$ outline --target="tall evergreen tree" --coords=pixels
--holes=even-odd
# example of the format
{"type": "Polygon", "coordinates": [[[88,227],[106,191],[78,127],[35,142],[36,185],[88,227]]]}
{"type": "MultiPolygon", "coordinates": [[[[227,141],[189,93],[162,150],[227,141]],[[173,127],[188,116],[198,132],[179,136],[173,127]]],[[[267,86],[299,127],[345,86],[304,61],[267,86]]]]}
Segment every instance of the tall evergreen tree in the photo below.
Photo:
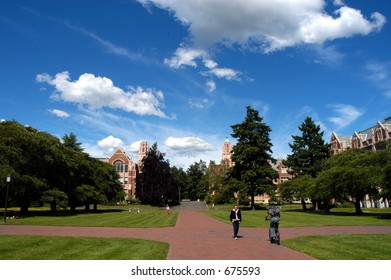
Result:
{"type": "Polygon", "coordinates": [[[271,128],[264,123],[257,110],[247,106],[247,114],[245,120],[239,124],[232,125],[233,132],[231,136],[237,139],[237,144],[233,146],[232,158],[234,165],[230,172],[230,176],[241,182],[240,186],[243,186],[238,189],[239,195],[245,194],[251,197],[251,207],[254,207],[254,195],[266,193],[274,195],[275,187],[273,180],[278,176],[277,171],[273,169],[271,164],[276,160],[271,156],[272,150],[272,144],[269,135],[271,128]]]}
{"type": "Polygon", "coordinates": [[[70,148],[77,151],[81,152],[84,150],[82,149],[80,141],[79,143],[75,134],[71,132],[69,135],[65,134],[62,139],[63,141],[63,145],[68,148],[70,148]]]}
{"type": "Polygon", "coordinates": [[[180,202],[183,197],[183,192],[186,188],[187,184],[187,175],[183,168],[178,168],[175,166],[171,168],[172,180],[173,189],[179,191],[176,193],[174,193],[174,197],[175,201],[180,202]]]}
{"type": "MultiPolygon", "coordinates": [[[[283,163],[290,168],[295,176],[308,175],[314,178],[318,175],[322,168],[322,164],[330,157],[330,146],[323,141],[323,132],[320,131],[320,126],[315,124],[311,117],[307,117],[298,129],[302,132],[302,136],[292,135],[293,143],[289,145],[292,151],[292,154],[288,155],[286,160],[283,163]]],[[[304,202],[305,197],[300,197],[304,210],[306,210],[306,206],[304,202]]],[[[310,191],[306,192],[301,190],[302,195],[310,195],[310,191]]],[[[317,203],[315,199],[313,203],[317,203]]]]}
{"type": "Polygon", "coordinates": [[[206,162],[205,162],[201,160],[198,162],[196,162],[189,166],[189,167],[186,173],[187,173],[188,182],[186,192],[187,190],[186,198],[193,200],[199,199],[203,199],[206,196],[208,188],[209,188],[207,178],[207,169],[206,162]]]}
{"type": "Polygon", "coordinates": [[[142,169],[139,175],[140,177],[138,189],[139,191],[138,196],[142,202],[142,203],[154,205],[162,205],[167,203],[171,198],[171,194],[173,193],[171,181],[172,181],[172,176],[170,171],[170,165],[168,161],[164,159],[165,154],[160,152],[158,149],[157,143],[154,143],[147,153],[146,157],[142,160],[142,169]]]}

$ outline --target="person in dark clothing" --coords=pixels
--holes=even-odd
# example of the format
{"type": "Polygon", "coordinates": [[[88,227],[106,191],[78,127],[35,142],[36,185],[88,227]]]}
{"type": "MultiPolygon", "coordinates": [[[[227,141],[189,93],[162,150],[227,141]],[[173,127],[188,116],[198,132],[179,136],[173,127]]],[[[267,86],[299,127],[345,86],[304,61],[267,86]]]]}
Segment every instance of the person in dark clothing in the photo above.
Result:
{"type": "Polygon", "coordinates": [[[267,213],[265,219],[266,221],[270,215],[271,219],[270,220],[269,235],[270,241],[273,243],[277,236],[276,228],[278,228],[278,224],[280,220],[280,211],[278,207],[275,206],[277,205],[272,205],[268,208],[267,209],[267,213]]]}
{"type": "Polygon", "coordinates": [[[238,238],[239,226],[241,222],[242,218],[241,214],[241,210],[240,209],[239,210],[237,205],[236,204],[232,210],[231,209],[230,215],[230,219],[233,225],[234,237],[235,240],[239,239],[238,238]]]}

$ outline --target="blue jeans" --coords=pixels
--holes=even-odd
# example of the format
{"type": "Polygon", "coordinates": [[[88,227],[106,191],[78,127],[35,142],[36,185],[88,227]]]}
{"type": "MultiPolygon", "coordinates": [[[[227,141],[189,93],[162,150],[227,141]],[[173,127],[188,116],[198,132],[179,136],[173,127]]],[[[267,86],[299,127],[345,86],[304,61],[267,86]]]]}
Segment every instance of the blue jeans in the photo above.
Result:
{"type": "Polygon", "coordinates": [[[270,238],[272,238],[276,236],[275,227],[277,225],[278,225],[280,218],[277,216],[273,217],[272,217],[270,221],[270,227],[269,232],[270,238]]]}
{"type": "Polygon", "coordinates": [[[235,237],[239,236],[238,235],[239,227],[239,223],[240,225],[239,221],[235,221],[231,224],[233,224],[234,236],[235,237]]]}

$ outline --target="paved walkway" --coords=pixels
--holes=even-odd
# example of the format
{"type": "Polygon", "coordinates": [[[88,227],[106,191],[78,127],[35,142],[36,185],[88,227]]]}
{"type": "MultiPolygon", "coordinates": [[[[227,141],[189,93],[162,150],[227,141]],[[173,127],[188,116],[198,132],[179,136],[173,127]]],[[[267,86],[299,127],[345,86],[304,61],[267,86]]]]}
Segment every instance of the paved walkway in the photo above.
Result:
{"type": "MultiPolygon", "coordinates": [[[[170,244],[167,260],[230,260],[234,259],[247,260],[310,260],[314,258],[285,247],[272,244],[268,241],[268,228],[240,228],[238,241],[232,238],[232,226],[215,220],[195,210],[183,208],[179,208],[179,215],[176,227],[166,228],[149,228],[145,229],[133,228],[76,227],[60,226],[38,226],[4,225],[0,226],[0,235],[33,235],[66,236],[136,238],[161,241],[170,244]]],[[[285,228],[281,229],[282,240],[305,235],[336,234],[369,234],[382,233],[391,234],[391,226],[370,226],[366,227],[360,226],[347,227],[313,227],[285,228]]]]}

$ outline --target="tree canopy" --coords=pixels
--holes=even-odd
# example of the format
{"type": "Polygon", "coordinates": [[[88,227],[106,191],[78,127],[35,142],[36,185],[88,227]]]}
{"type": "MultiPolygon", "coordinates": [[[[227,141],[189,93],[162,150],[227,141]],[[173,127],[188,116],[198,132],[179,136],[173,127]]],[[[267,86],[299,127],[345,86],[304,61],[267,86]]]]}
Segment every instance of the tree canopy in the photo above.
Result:
{"type": "Polygon", "coordinates": [[[161,206],[173,200],[177,199],[178,191],[173,188],[172,181],[172,175],[169,162],[164,158],[165,154],[160,152],[158,149],[157,143],[154,143],[147,153],[142,162],[142,166],[137,181],[138,186],[137,188],[138,192],[137,195],[141,202],[145,204],[157,205],[161,206]]]}
{"type": "Polygon", "coordinates": [[[346,201],[354,204],[357,215],[362,213],[360,203],[364,198],[367,195],[375,196],[379,191],[381,184],[381,176],[383,168],[382,162],[377,159],[378,154],[371,151],[360,149],[353,149],[334,156],[327,160],[322,171],[316,180],[319,190],[328,190],[329,194],[328,196],[342,202],[346,201]]]}
{"type": "MultiPolygon", "coordinates": [[[[315,179],[321,170],[323,162],[329,158],[331,154],[329,145],[323,140],[323,131],[321,132],[320,126],[315,124],[311,117],[306,117],[302,124],[299,126],[299,130],[303,133],[300,135],[292,135],[293,143],[288,143],[292,151],[283,162],[291,171],[295,177],[296,183],[290,183],[290,188],[295,187],[294,193],[297,195],[296,199],[300,199],[304,210],[306,209],[305,199],[311,198],[316,208],[321,201],[316,197],[316,193],[312,192],[310,187],[313,184],[307,184],[302,180],[298,178],[305,175],[315,179]]],[[[282,187],[288,186],[285,183],[282,187]]]]}
{"type": "Polygon", "coordinates": [[[231,136],[237,139],[237,143],[232,147],[232,158],[234,165],[230,171],[230,176],[237,181],[238,193],[242,193],[251,197],[251,207],[254,207],[254,196],[258,194],[268,193],[274,197],[276,186],[272,181],[279,176],[277,171],[273,169],[272,164],[276,160],[271,156],[272,150],[272,144],[269,135],[271,131],[270,127],[265,124],[262,117],[260,117],[258,111],[248,106],[246,107],[247,113],[245,119],[242,123],[236,124],[231,126],[233,132],[231,136]]]}
{"type": "Polygon", "coordinates": [[[15,121],[0,122],[0,177],[11,175],[12,179],[9,190],[9,205],[19,206],[22,213],[26,213],[31,205],[41,205],[45,203],[49,203],[53,212],[57,209],[57,204],[63,206],[65,201],[72,210],[86,203],[76,190],[79,186],[88,185],[94,189],[96,198],[106,201],[118,201],[123,200],[124,194],[122,187],[118,180],[118,176],[112,166],[96,159],[81,151],[80,145],[73,134],[63,143],[56,137],[28,126],[21,125],[15,121]],[[74,143],[69,146],[69,142],[74,143]]]}

